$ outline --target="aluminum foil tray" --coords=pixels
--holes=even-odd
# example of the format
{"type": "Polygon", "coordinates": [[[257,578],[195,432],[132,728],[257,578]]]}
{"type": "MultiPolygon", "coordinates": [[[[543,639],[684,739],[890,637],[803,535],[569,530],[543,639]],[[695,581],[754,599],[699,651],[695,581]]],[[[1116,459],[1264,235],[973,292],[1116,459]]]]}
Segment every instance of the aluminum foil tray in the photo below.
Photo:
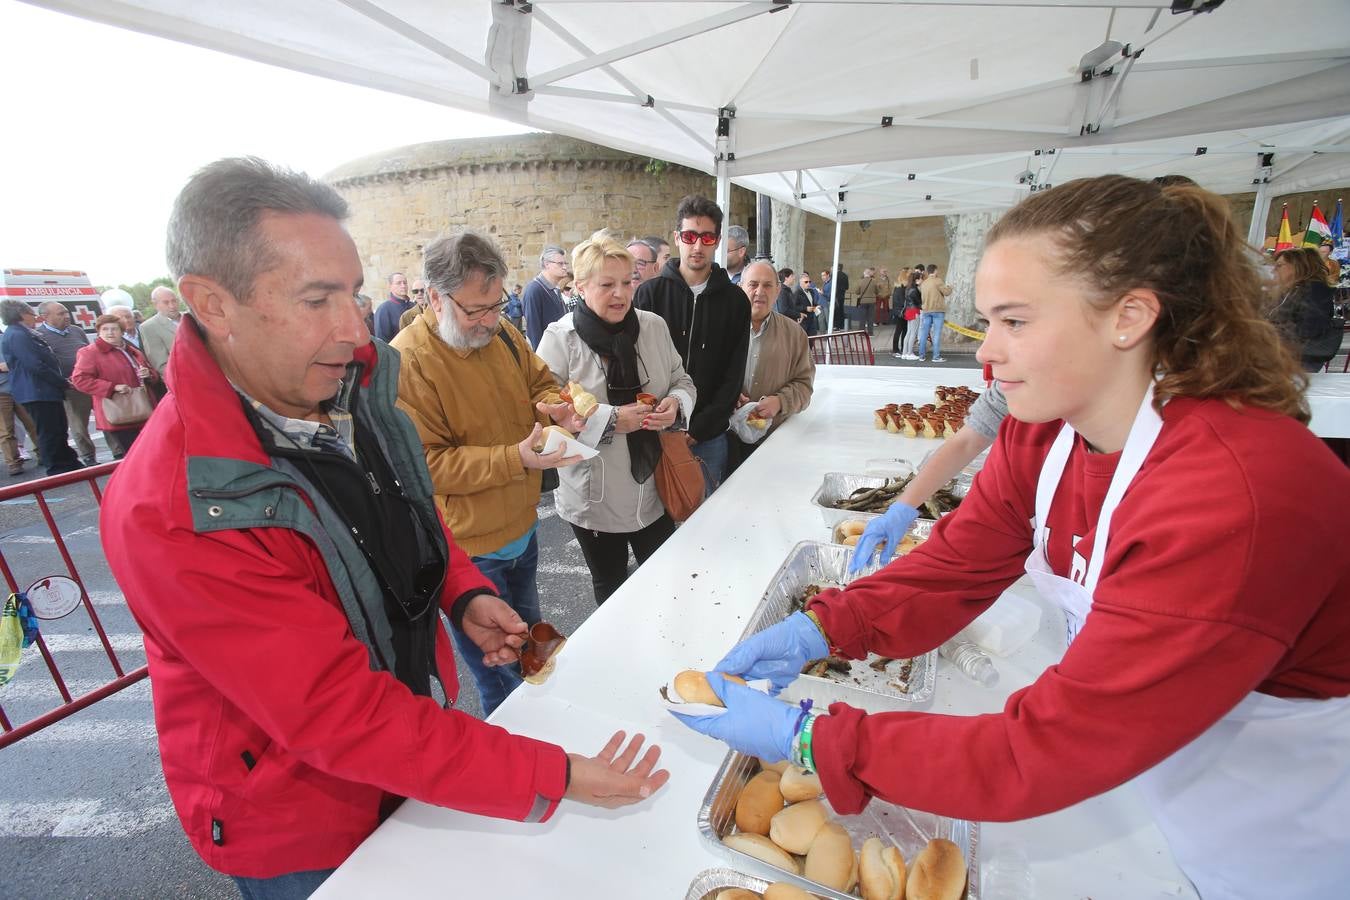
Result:
{"type": "MultiPolygon", "coordinates": [[[[965,900],[980,900],[979,863],[979,823],[915,811],[874,798],[860,815],[847,816],[831,815],[849,832],[857,849],[867,837],[876,836],[900,848],[908,866],[931,838],[946,838],[957,844],[966,858],[968,877],[965,900]]],[[[733,751],[723,761],[700,807],[698,821],[699,834],[714,850],[729,858],[738,869],[763,874],[766,879],[790,882],[822,897],[834,900],[857,900],[851,896],[770,865],[724,845],[721,838],[735,831],[735,806],[743,786],[761,769],[757,760],[733,751]]],[[[693,894],[691,888],[690,898],[704,896],[693,894]]]]}
{"type": "MultiPolygon", "coordinates": [[[[835,508],[832,504],[848,496],[857,489],[881,487],[889,481],[886,476],[831,472],[824,475],[821,485],[811,499],[811,503],[819,509],[826,525],[832,527],[841,520],[879,515],[876,513],[862,513],[835,508]]],[[[973,481],[975,471],[968,469],[962,471],[954,480],[952,491],[957,497],[964,497],[973,481]]],[[[920,521],[933,521],[921,517],[920,521]]]]}
{"type": "MultiPolygon", "coordinates": [[[[831,542],[842,545],[841,535],[839,533],[840,526],[846,522],[853,520],[868,522],[875,518],[879,518],[879,514],[858,513],[835,524],[830,530],[831,542]]],[[[927,540],[936,524],[934,520],[917,519],[907,533],[921,540],[927,540]]]]}
{"type": "MultiPolygon", "coordinates": [[[[867,660],[853,660],[848,674],[833,674],[829,679],[803,675],[786,688],[781,696],[792,703],[809,696],[819,708],[840,700],[870,712],[905,710],[933,698],[938,655],[935,650],[913,658],[909,677],[903,689],[893,685],[901,662],[890,663],[885,672],[872,669],[870,663],[879,658],[871,654],[867,660]]],[[[742,640],[786,618],[792,610],[793,600],[802,595],[808,586],[841,587],[853,580],[876,571],[875,565],[851,577],[847,570],[852,548],[830,543],[803,541],[794,547],[769,584],[760,603],[753,612],[742,635],[742,640]]]]}
{"type": "Polygon", "coordinates": [[[691,883],[684,900],[714,900],[720,891],[729,888],[743,888],[758,892],[765,890],[771,882],[763,878],[751,876],[729,868],[717,868],[706,870],[698,874],[691,883]]]}

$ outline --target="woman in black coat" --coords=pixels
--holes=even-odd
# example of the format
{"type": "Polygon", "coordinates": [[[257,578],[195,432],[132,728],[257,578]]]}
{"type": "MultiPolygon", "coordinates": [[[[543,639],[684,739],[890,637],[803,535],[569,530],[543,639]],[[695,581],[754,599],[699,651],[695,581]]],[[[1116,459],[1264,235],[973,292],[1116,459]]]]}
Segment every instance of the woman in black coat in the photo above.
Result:
{"type": "Polygon", "coordinates": [[[1275,256],[1275,277],[1281,297],[1270,317],[1300,356],[1305,372],[1317,372],[1334,356],[1340,347],[1342,330],[1333,320],[1333,293],[1327,281],[1327,270],[1318,252],[1311,248],[1283,250],[1275,256]]]}

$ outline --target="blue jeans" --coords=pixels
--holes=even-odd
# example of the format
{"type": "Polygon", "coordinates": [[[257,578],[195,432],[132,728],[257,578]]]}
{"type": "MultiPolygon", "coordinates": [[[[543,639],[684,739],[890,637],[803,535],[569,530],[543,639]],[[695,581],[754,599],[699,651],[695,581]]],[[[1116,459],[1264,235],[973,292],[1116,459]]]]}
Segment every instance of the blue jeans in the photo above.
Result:
{"type": "Polygon", "coordinates": [[[705,499],[718,487],[724,477],[727,462],[728,448],[726,432],[723,432],[716,437],[705,441],[694,443],[691,447],[691,452],[702,464],[705,481],[705,499]]]}
{"type": "MultiPolygon", "coordinates": [[[[531,537],[524,552],[513,560],[492,559],[480,556],[472,559],[482,574],[492,582],[503,601],[512,607],[528,625],[539,623],[541,615],[537,586],[538,538],[537,533],[531,537]]],[[[483,651],[459,630],[451,628],[451,632],[462,657],[473,676],[479,692],[485,717],[491,714],[522,681],[518,665],[487,666],[482,662],[483,651]]]]}
{"type": "Polygon", "coordinates": [[[336,869],[323,869],[294,872],[268,878],[250,878],[231,876],[244,900],[306,900],[336,869]]]}
{"type": "Polygon", "coordinates": [[[924,358],[928,339],[931,328],[933,345],[932,359],[937,359],[941,357],[941,338],[945,316],[945,311],[931,312],[925,311],[921,313],[916,352],[920,359],[924,358]]]}

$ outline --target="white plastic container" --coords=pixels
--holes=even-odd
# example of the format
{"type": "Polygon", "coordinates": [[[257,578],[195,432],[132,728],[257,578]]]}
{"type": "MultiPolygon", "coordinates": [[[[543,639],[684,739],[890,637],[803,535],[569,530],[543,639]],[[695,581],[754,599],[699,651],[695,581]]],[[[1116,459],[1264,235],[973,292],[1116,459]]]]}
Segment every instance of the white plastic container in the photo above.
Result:
{"type": "Polygon", "coordinates": [[[1025,645],[1039,630],[1041,618],[1041,609],[1036,603],[1010,591],[1006,591],[993,605],[961,632],[961,637],[974,642],[996,657],[1007,657],[1025,645]]]}

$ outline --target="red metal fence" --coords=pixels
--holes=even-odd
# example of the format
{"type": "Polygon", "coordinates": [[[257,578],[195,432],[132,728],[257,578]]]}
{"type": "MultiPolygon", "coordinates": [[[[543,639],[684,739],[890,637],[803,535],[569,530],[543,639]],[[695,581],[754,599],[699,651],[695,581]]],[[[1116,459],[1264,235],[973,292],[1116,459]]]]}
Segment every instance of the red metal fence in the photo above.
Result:
{"type": "Polygon", "coordinates": [[[813,362],[817,365],[875,365],[875,359],[870,337],[865,331],[857,330],[815,335],[807,338],[813,362]]]}
{"type": "MultiPolygon", "coordinates": [[[[11,723],[0,703],[0,750],[146,677],[149,670],[144,666],[126,672],[113,647],[86,589],[78,567],[53,515],[46,495],[54,490],[84,483],[88,485],[96,503],[101,506],[103,494],[97,480],[112,473],[118,463],[113,462],[0,489],[0,502],[28,497],[35,500],[67,571],[67,575],[80,586],[82,605],[100,641],[112,669],[113,677],[103,685],[77,697],[72,696],[53,656],[40,634],[35,642],[63,702],[56,708],[15,726],[11,723]]],[[[43,572],[20,583],[0,545],[0,572],[10,592],[17,592],[37,578],[61,573],[43,572]]]]}

